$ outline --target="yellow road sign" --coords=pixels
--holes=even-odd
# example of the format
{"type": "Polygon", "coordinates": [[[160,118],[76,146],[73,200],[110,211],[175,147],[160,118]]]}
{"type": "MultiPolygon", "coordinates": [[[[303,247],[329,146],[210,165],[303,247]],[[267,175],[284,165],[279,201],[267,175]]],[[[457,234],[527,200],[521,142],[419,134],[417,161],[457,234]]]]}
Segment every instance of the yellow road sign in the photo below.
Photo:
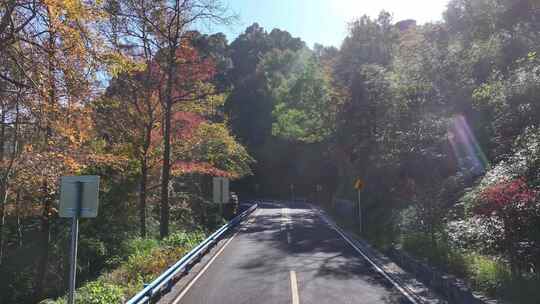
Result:
{"type": "Polygon", "coordinates": [[[354,187],[358,190],[362,190],[364,188],[365,184],[363,180],[359,178],[355,181],[354,187]]]}

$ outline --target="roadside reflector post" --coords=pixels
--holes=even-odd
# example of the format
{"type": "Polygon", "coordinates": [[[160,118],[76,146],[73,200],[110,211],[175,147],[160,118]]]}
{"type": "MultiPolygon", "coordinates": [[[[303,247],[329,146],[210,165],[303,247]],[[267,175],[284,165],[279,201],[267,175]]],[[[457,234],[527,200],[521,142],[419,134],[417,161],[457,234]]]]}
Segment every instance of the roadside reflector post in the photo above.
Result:
{"type": "Polygon", "coordinates": [[[358,196],[358,213],[359,229],[359,233],[362,234],[362,216],[361,199],[361,190],[357,190],[358,196]]]}
{"type": "Polygon", "coordinates": [[[322,205],[322,199],[321,195],[322,189],[322,185],[318,184],[316,185],[317,199],[317,203],[320,205],[322,205]]]}
{"type": "Polygon", "coordinates": [[[216,214],[216,223],[219,222],[220,218],[224,216],[223,211],[223,204],[229,204],[230,198],[229,179],[224,177],[213,177],[213,202],[218,205],[218,214],[216,214]]]}
{"type": "Polygon", "coordinates": [[[359,178],[357,178],[355,182],[354,186],[357,191],[358,199],[358,216],[359,230],[359,234],[362,234],[362,217],[361,198],[361,194],[363,187],[364,189],[365,184],[363,180],[359,178]]]}

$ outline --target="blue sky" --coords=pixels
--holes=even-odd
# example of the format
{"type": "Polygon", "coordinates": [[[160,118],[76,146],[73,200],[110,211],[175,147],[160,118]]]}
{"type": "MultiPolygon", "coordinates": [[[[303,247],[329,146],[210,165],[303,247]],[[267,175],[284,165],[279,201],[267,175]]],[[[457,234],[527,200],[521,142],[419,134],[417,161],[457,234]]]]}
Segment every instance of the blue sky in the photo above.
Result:
{"type": "Polygon", "coordinates": [[[355,18],[365,14],[376,17],[380,11],[384,9],[393,13],[395,21],[412,18],[421,23],[441,20],[448,0],[222,0],[223,4],[227,5],[231,11],[239,15],[240,19],[237,23],[231,26],[216,26],[206,29],[212,32],[222,31],[226,33],[230,42],[249,25],[256,21],[268,31],[275,27],[289,31],[293,36],[302,38],[311,48],[315,42],[339,47],[347,32],[347,23],[355,18]]]}

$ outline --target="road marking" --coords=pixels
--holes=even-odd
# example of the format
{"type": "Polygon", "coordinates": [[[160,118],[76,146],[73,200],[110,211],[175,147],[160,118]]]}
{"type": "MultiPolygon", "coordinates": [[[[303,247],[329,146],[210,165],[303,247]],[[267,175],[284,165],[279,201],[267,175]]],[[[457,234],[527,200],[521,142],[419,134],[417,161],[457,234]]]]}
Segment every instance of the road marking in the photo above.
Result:
{"type": "MultiPolygon", "coordinates": [[[[205,272],[219,255],[220,255],[231,241],[237,236],[240,231],[240,229],[239,229],[230,238],[211,259],[201,270],[189,283],[182,291],[178,297],[171,303],[174,304],[178,304],[183,297],[196,282],[205,272]]],[[[246,225],[251,223],[247,222],[246,225]]],[[[255,216],[255,213],[251,215],[255,216]]],[[[251,220],[255,219],[253,217],[251,220]]]]}
{"type": "Polygon", "coordinates": [[[297,282],[296,272],[292,270],[291,269],[290,274],[291,289],[292,297],[292,304],[299,304],[299,296],[297,282]]]}
{"type": "Polygon", "coordinates": [[[174,300],[172,304],[178,304],[183,297],[195,283],[205,272],[210,266],[217,257],[223,252],[226,247],[234,238],[239,232],[238,230],[220,249],[196,276],[190,282],[183,290],[178,297],[174,300]]]}
{"type": "Polygon", "coordinates": [[[415,298],[391,277],[380,267],[374,262],[359,248],[355,245],[353,241],[349,239],[349,238],[346,234],[342,232],[340,227],[336,224],[332,222],[319,210],[319,215],[323,220],[325,222],[333,229],[356,251],[367,261],[369,262],[374,269],[382,275],[396,287],[410,302],[414,304],[418,304],[418,302],[415,298]]]}
{"type": "Polygon", "coordinates": [[[286,231],[286,235],[287,243],[290,244],[291,244],[291,235],[290,231],[292,228],[291,218],[289,216],[289,209],[287,208],[282,208],[282,219],[280,231],[286,231]]]}
{"type": "Polygon", "coordinates": [[[251,215],[250,214],[251,219],[247,221],[245,226],[252,224],[255,220],[256,216],[258,216],[261,210],[259,209],[257,210],[251,215]]]}
{"type": "Polygon", "coordinates": [[[286,230],[287,228],[287,213],[288,209],[287,208],[283,208],[281,209],[282,219],[280,229],[282,231],[286,230]]]}

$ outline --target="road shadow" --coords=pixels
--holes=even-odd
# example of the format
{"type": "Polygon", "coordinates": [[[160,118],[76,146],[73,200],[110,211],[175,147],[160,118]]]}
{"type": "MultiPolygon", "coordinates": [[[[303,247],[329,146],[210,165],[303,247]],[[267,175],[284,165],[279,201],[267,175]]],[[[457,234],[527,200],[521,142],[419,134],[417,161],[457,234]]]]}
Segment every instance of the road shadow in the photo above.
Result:
{"type": "Polygon", "coordinates": [[[256,220],[251,224],[241,229],[240,234],[250,242],[264,244],[261,248],[266,248],[246,258],[238,267],[257,277],[279,273],[288,272],[291,268],[300,273],[310,274],[303,278],[304,284],[308,284],[312,281],[325,281],[349,283],[351,280],[360,282],[373,288],[381,290],[381,296],[376,303],[386,303],[390,304],[403,303],[410,303],[390,282],[379,273],[342,238],[339,234],[325,223],[316,211],[312,210],[307,203],[259,203],[261,212],[256,216],[256,220]],[[287,208],[288,212],[285,218],[281,211],[283,208],[287,208]]]}

